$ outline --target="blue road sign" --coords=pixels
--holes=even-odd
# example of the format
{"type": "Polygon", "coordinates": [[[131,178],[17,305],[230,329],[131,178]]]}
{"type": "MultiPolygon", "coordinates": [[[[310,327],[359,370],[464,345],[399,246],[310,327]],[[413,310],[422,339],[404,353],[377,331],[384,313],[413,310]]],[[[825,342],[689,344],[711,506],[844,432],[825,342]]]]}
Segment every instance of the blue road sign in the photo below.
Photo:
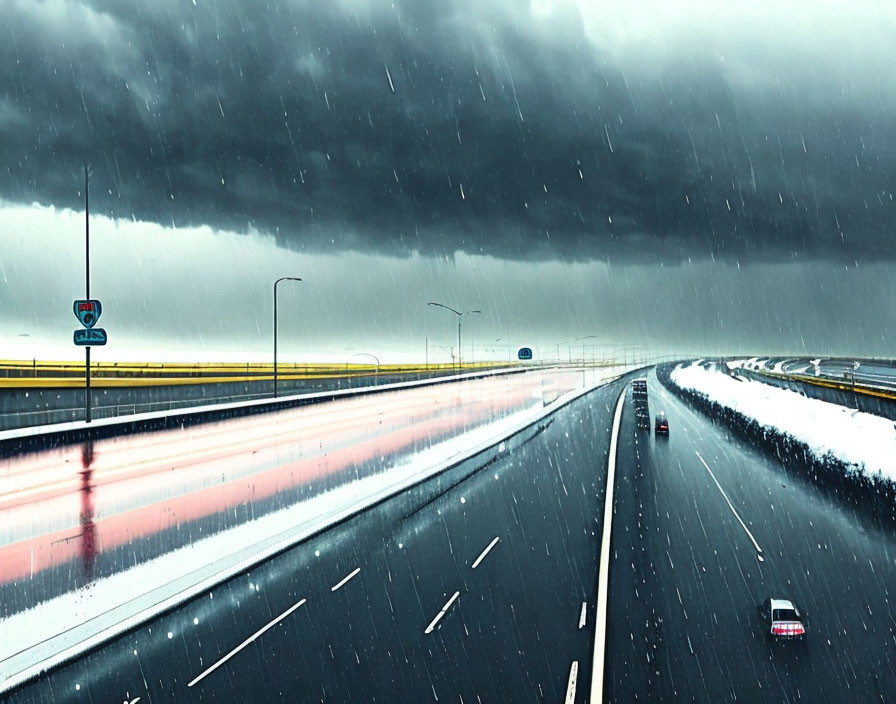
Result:
{"type": "Polygon", "coordinates": [[[102,306],[99,300],[94,299],[88,300],[81,299],[73,301],[73,312],[85,328],[93,328],[102,313],[102,306]]]}
{"type": "Polygon", "coordinates": [[[518,360],[531,360],[533,357],[533,353],[531,348],[527,347],[521,347],[518,352],[518,360]]]}
{"type": "Polygon", "coordinates": [[[75,330],[73,336],[74,344],[80,346],[101,346],[107,344],[107,334],[105,330],[101,328],[87,328],[75,330]]]}

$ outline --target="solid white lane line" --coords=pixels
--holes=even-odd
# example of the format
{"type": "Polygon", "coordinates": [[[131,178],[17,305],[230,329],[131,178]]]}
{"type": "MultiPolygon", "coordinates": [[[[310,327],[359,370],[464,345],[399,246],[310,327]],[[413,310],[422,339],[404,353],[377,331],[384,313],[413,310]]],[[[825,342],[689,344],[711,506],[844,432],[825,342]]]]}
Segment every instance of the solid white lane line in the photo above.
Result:
{"type": "Polygon", "coordinates": [[[762,550],[758,543],[734,507],[719,483],[714,474],[699,452],[695,451],[698,458],[709,473],[724,499],[753,544],[757,552],[760,561],[764,561],[762,554],[762,550]]]}
{"type": "Polygon", "coordinates": [[[481,553],[472,564],[472,568],[475,570],[482,561],[499,541],[499,537],[495,537],[485,549],[481,553]]]}
{"type": "Polygon", "coordinates": [[[575,700],[576,687],[577,683],[578,665],[578,661],[573,661],[571,666],[565,700],[565,704],[573,704],[575,700]]]}
{"type": "Polygon", "coordinates": [[[357,568],[354,570],[338,583],[331,588],[331,592],[335,592],[343,586],[360,572],[360,568],[357,568]]]}
{"type": "Polygon", "coordinates": [[[578,628],[581,629],[586,625],[587,611],[587,602],[582,602],[582,603],[578,628]]]}
{"type": "Polygon", "coordinates": [[[193,686],[219,667],[240,651],[253,642],[265,632],[284,619],[301,606],[306,603],[306,599],[302,599],[266,625],[255,633],[234,649],[187,684],[189,688],[193,686]]]}
{"type": "Polygon", "coordinates": [[[427,627],[424,632],[428,634],[432,632],[438,623],[457,598],[459,597],[460,592],[456,591],[452,597],[448,601],[441,610],[427,627]]]}
{"type": "Polygon", "coordinates": [[[591,704],[602,704],[606,640],[608,585],[609,575],[610,542],[613,512],[613,498],[618,440],[623,406],[625,398],[624,388],[616,405],[609,453],[605,496],[604,517],[596,610],[596,623],[590,699],[591,704]]]}

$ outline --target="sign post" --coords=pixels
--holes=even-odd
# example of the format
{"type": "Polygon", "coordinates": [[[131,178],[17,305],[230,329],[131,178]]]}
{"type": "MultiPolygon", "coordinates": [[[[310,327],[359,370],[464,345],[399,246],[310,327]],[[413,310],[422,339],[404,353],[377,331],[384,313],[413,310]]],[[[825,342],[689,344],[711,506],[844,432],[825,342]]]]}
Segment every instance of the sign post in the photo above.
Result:
{"type": "Polygon", "coordinates": [[[76,346],[85,346],[85,422],[91,422],[91,397],[90,374],[90,349],[92,345],[100,346],[107,344],[107,334],[103,328],[94,327],[102,312],[102,306],[100,301],[95,299],[81,299],[73,301],[73,312],[83,326],[83,329],[75,329],[73,336],[73,341],[76,346]]]}
{"type": "Polygon", "coordinates": [[[85,284],[86,294],[85,299],[74,300],[73,311],[84,329],[74,330],[73,341],[76,346],[85,346],[85,420],[88,424],[91,420],[90,345],[106,345],[108,336],[103,328],[94,328],[102,312],[102,306],[99,300],[90,299],[90,256],[89,233],[89,170],[86,165],[84,170],[85,180],[85,284]]]}
{"type": "MultiPolygon", "coordinates": [[[[85,298],[90,300],[90,269],[89,224],[89,167],[85,165],[84,171],[85,179],[85,290],[85,298]]],[[[85,423],[91,423],[91,398],[90,375],[90,345],[85,347],[85,423]]]]}

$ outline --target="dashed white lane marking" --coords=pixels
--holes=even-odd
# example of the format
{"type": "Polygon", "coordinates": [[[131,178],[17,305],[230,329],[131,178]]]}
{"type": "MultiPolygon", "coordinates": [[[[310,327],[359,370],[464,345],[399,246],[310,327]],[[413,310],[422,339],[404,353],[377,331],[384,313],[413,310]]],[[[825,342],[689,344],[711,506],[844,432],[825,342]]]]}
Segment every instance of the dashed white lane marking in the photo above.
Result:
{"type": "Polygon", "coordinates": [[[577,681],[578,665],[578,661],[573,661],[571,666],[565,700],[565,704],[573,704],[575,700],[577,681]]]}
{"type": "Polygon", "coordinates": [[[354,570],[338,583],[331,588],[331,592],[335,592],[343,586],[360,572],[360,568],[357,568],[354,570]]]}
{"type": "Polygon", "coordinates": [[[586,625],[587,611],[587,602],[582,602],[580,617],[578,625],[578,628],[581,629],[586,625]]]}
{"type": "Polygon", "coordinates": [[[472,564],[472,568],[475,570],[482,561],[499,541],[499,537],[495,537],[485,549],[481,553],[472,564]]]}
{"type": "Polygon", "coordinates": [[[595,638],[593,652],[593,661],[591,677],[591,690],[589,700],[592,704],[603,704],[603,686],[606,644],[608,587],[609,573],[610,546],[613,512],[613,498],[618,440],[625,394],[624,389],[619,397],[615,411],[609,452],[605,493],[604,518],[597,593],[595,638]]]}
{"type": "Polygon", "coordinates": [[[188,683],[188,687],[192,687],[227,661],[240,651],[253,642],[265,632],[284,619],[308,601],[303,598],[255,633],[234,649],[198,676],[188,683]]]}
{"type": "Polygon", "coordinates": [[[431,633],[444,615],[454,602],[454,601],[458,599],[460,592],[456,591],[452,597],[446,603],[441,610],[435,617],[425,630],[426,635],[427,634],[431,633]]]}
{"type": "Polygon", "coordinates": [[[699,452],[695,451],[696,455],[708,472],[731,510],[755,547],[759,561],[764,561],[761,548],[756,540],[734,507],[719,483],[714,474],[699,452]]]}

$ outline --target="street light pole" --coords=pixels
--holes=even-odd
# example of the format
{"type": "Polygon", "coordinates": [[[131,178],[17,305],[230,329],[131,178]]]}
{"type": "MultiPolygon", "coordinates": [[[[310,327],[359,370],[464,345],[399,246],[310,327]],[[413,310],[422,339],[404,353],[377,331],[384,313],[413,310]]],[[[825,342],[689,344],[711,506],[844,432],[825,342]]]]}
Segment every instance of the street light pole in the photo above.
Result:
{"type": "Polygon", "coordinates": [[[273,397],[277,399],[278,391],[278,363],[277,356],[278,334],[278,308],[277,287],[280,282],[287,280],[301,282],[303,279],[296,277],[281,277],[274,282],[273,289],[273,384],[273,397]]]}
{"type": "Polygon", "coordinates": [[[444,308],[452,312],[458,316],[458,371],[462,371],[462,353],[461,340],[462,316],[469,314],[481,314],[482,310],[470,310],[461,312],[449,306],[435,302],[428,302],[426,305],[444,308]]]}
{"type": "MultiPolygon", "coordinates": [[[[89,225],[89,168],[86,164],[84,168],[85,188],[85,278],[86,300],[90,301],[90,248],[89,225]]],[[[92,419],[91,416],[91,380],[90,376],[91,360],[91,348],[88,344],[85,348],[85,422],[90,423],[92,419]]]]}

